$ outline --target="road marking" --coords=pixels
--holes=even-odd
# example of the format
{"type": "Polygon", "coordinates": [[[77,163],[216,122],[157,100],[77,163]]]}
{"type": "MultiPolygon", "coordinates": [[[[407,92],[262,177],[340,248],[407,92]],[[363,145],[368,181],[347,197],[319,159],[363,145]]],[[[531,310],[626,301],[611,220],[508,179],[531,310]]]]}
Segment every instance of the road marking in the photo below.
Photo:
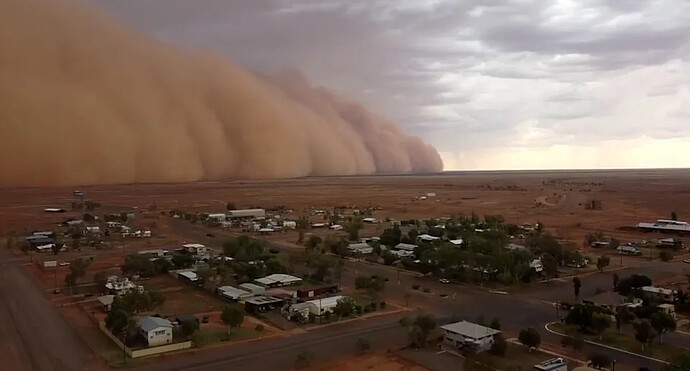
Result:
{"type": "Polygon", "coordinates": [[[443,354],[447,352],[446,350],[443,350],[436,353],[438,355],[443,354]]]}

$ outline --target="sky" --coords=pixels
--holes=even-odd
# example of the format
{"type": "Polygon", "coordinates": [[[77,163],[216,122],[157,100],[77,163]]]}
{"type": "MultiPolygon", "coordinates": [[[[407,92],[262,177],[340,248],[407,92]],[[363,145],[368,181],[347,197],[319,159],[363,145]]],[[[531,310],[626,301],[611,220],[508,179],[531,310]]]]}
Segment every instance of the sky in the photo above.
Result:
{"type": "Polygon", "coordinates": [[[577,1],[481,0],[85,0],[158,39],[188,49],[220,53],[257,73],[297,68],[314,82],[357,100],[435,146],[440,153],[446,170],[690,167],[690,0],[581,0],[577,1]]]}

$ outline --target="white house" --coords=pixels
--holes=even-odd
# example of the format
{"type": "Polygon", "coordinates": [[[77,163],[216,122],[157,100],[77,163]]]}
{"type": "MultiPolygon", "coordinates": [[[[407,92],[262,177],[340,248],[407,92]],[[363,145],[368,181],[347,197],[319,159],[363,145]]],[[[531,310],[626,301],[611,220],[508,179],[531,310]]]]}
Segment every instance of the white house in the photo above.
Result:
{"type": "Polygon", "coordinates": [[[259,295],[264,294],[266,290],[265,287],[250,283],[244,283],[239,285],[241,289],[245,290],[253,295],[259,295]]]}
{"type": "Polygon", "coordinates": [[[464,242],[462,238],[458,239],[450,240],[448,241],[454,246],[461,246],[463,243],[464,242]]]}
{"type": "Polygon", "coordinates": [[[181,272],[178,272],[178,278],[190,282],[194,283],[199,281],[199,277],[198,276],[195,272],[191,271],[185,271],[181,272]]]}
{"type": "Polygon", "coordinates": [[[283,220],[283,227],[287,229],[295,229],[296,227],[296,222],[294,221],[285,220],[284,222],[283,220]]]}
{"type": "Polygon", "coordinates": [[[147,341],[148,346],[157,346],[172,343],[173,338],[172,325],[169,320],[158,317],[152,317],[141,317],[138,322],[140,333],[147,341]]]}
{"type": "Polygon", "coordinates": [[[266,213],[264,209],[245,209],[243,210],[229,210],[226,215],[228,219],[241,219],[245,218],[249,219],[264,218],[266,217],[266,213]]]}
{"type": "Polygon", "coordinates": [[[458,348],[467,347],[471,347],[478,352],[489,350],[494,342],[494,337],[501,332],[491,328],[465,321],[461,321],[439,327],[444,331],[444,340],[445,342],[458,348]]]}
{"type": "Polygon", "coordinates": [[[221,223],[227,220],[227,217],[225,213],[214,213],[208,215],[208,219],[217,221],[217,222],[221,223]]]}
{"type": "Polygon", "coordinates": [[[379,223],[379,220],[377,218],[369,217],[365,217],[367,218],[363,218],[362,221],[363,223],[367,223],[374,224],[379,223]]]}
{"type": "Polygon", "coordinates": [[[414,252],[405,250],[391,250],[390,253],[395,256],[399,258],[408,257],[414,256],[414,252]]]}
{"type": "Polygon", "coordinates": [[[143,287],[137,285],[131,281],[126,277],[111,276],[107,278],[105,288],[109,294],[120,296],[124,295],[134,290],[138,290],[139,292],[143,292],[143,287]]]}
{"type": "Polygon", "coordinates": [[[228,299],[235,301],[245,297],[252,296],[252,293],[242,289],[237,288],[230,286],[221,286],[216,289],[216,292],[221,296],[228,299]]]}
{"type": "Polygon", "coordinates": [[[293,276],[286,274],[271,274],[271,275],[261,278],[254,280],[256,282],[265,287],[278,287],[294,285],[302,282],[301,278],[293,276]]]}
{"type": "Polygon", "coordinates": [[[542,272],[544,268],[543,265],[541,258],[537,258],[537,259],[532,260],[529,266],[531,267],[529,268],[534,268],[535,272],[538,273],[542,272]]]}
{"type": "Polygon", "coordinates": [[[422,234],[417,237],[417,241],[426,242],[432,242],[440,240],[440,237],[433,236],[428,234],[422,234]]]}
{"type": "Polygon", "coordinates": [[[348,250],[353,253],[357,253],[362,254],[364,255],[373,253],[373,247],[370,246],[366,243],[354,243],[348,245],[348,250]]]}
{"type": "Polygon", "coordinates": [[[649,286],[643,286],[640,290],[647,294],[660,300],[666,302],[673,303],[675,300],[676,291],[671,289],[667,289],[659,287],[649,286]]]}
{"type": "Polygon", "coordinates": [[[620,254],[629,255],[640,255],[642,252],[636,247],[627,245],[617,246],[617,250],[620,254]]]}
{"type": "Polygon", "coordinates": [[[327,312],[333,312],[333,311],[337,304],[337,302],[346,297],[338,295],[338,296],[329,297],[325,298],[308,301],[304,302],[309,304],[309,312],[315,315],[321,315],[327,312]]]}
{"type": "Polygon", "coordinates": [[[394,249],[401,250],[410,251],[414,251],[417,247],[417,245],[404,243],[400,243],[395,246],[394,245],[394,249]]]}
{"type": "Polygon", "coordinates": [[[196,243],[192,243],[188,244],[184,244],[183,247],[186,252],[196,255],[204,255],[208,253],[208,249],[205,245],[196,243]]]}

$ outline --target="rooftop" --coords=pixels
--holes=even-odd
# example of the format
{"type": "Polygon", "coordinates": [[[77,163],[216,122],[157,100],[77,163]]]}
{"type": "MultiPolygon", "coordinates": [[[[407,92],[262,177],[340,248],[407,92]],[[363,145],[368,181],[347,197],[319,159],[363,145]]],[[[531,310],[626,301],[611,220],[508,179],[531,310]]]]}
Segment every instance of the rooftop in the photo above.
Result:
{"type": "Polygon", "coordinates": [[[279,303],[284,301],[284,299],[270,296],[256,296],[245,299],[244,302],[247,303],[255,305],[263,305],[268,304],[279,303]]]}
{"type": "Polygon", "coordinates": [[[548,371],[560,368],[564,365],[568,364],[567,363],[563,358],[553,358],[555,359],[550,359],[540,363],[536,365],[534,365],[534,368],[541,371],[548,371]]]}
{"type": "Polygon", "coordinates": [[[467,338],[476,339],[481,339],[486,337],[495,335],[500,333],[500,331],[484,326],[466,321],[462,321],[460,322],[452,323],[440,327],[441,329],[457,334],[459,334],[467,338]]]}
{"type": "Polygon", "coordinates": [[[298,277],[293,276],[286,274],[271,274],[271,275],[261,278],[255,280],[255,281],[265,285],[269,285],[275,283],[282,283],[280,284],[288,283],[292,283],[302,281],[302,279],[298,277]]]}
{"type": "Polygon", "coordinates": [[[163,318],[157,317],[147,316],[149,317],[141,317],[138,322],[140,328],[144,331],[148,332],[156,329],[162,327],[168,327],[172,328],[172,325],[169,320],[163,318]]]}

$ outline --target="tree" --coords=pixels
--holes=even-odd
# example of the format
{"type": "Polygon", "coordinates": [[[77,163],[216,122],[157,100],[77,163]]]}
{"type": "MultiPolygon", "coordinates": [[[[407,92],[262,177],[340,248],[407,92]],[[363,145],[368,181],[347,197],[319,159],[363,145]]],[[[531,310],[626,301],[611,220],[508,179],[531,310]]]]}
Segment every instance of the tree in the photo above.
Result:
{"type": "Polygon", "coordinates": [[[319,246],[323,241],[321,237],[314,235],[310,235],[305,245],[308,248],[313,249],[319,246]]]}
{"type": "Polygon", "coordinates": [[[541,341],[541,337],[539,333],[536,329],[530,327],[519,332],[518,340],[531,351],[533,347],[536,348],[540,345],[541,341]]]}
{"type": "Polygon", "coordinates": [[[359,228],[360,230],[362,224],[361,219],[357,218],[353,218],[348,225],[347,229],[348,235],[349,240],[354,241],[358,240],[359,238],[359,228]]]}
{"type": "Polygon", "coordinates": [[[503,336],[499,332],[494,338],[494,342],[491,347],[490,352],[495,355],[500,356],[505,356],[506,351],[507,347],[507,343],[503,336]]]}
{"type": "Polygon", "coordinates": [[[264,325],[262,324],[257,324],[254,329],[260,336],[261,339],[266,330],[264,325]]]}
{"type": "Polygon", "coordinates": [[[111,310],[106,317],[105,323],[107,328],[112,332],[110,333],[117,335],[123,332],[124,329],[126,328],[130,318],[129,314],[125,310],[121,309],[117,309],[114,300],[111,310]]]}
{"type": "Polygon", "coordinates": [[[183,253],[174,253],[172,259],[172,263],[174,267],[180,269],[187,268],[191,267],[194,263],[194,259],[191,255],[183,253]]]}
{"type": "Polygon", "coordinates": [[[641,320],[640,322],[634,323],[635,333],[635,338],[642,346],[642,351],[644,351],[646,346],[653,341],[653,339],[658,335],[654,329],[651,325],[649,321],[645,320],[641,320]]]}
{"type": "Polygon", "coordinates": [[[226,204],[226,210],[230,211],[231,210],[235,210],[237,209],[235,204],[233,202],[229,202],[227,203],[226,204]]]}
{"type": "Polygon", "coordinates": [[[98,271],[94,276],[94,282],[100,293],[101,292],[102,292],[106,283],[107,283],[107,273],[104,271],[98,271]]]}
{"type": "Polygon", "coordinates": [[[352,315],[354,311],[356,303],[353,298],[349,297],[345,297],[340,299],[336,302],[336,306],[334,307],[333,312],[341,317],[348,317],[352,315]]]}
{"type": "Polygon", "coordinates": [[[494,317],[491,322],[489,327],[496,330],[501,330],[501,325],[500,320],[498,317],[494,317]]]}
{"type": "Polygon", "coordinates": [[[428,334],[436,327],[436,321],[433,316],[420,314],[416,316],[413,320],[407,318],[403,318],[399,321],[400,325],[408,329],[408,336],[413,347],[418,348],[424,347],[427,341],[428,334]]]}
{"type": "Polygon", "coordinates": [[[671,220],[679,220],[677,219],[677,215],[676,211],[672,211],[671,214],[671,220]]]}
{"type": "Polygon", "coordinates": [[[597,260],[597,267],[600,271],[601,272],[610,264],[610,260],[609,256],[605,255],[601,255],[597,260]]]}
{"type": "Polygon", "coordinates": [[[635,319],[635,315],[630,311],[628,307],[620,306],[616,308],[615,320],[616,318],[616,326],[619,334],[622,326],[623,325],[630,323],[635,319]]]}
{"type": "Polygon", "coordinates": [[[54,255],[58,255],[63,246],[62,244],[61,244],[57,241],[55,241],[54,245],[53,243],[51,249],[54,255]]]}
{"type": "Polygon", "coordinates": [[[612,364],[611,359],[608,355],[599,353],[596,353],[589,356],[591,363],[592,367],[599,369],[606,368],[607,368],[612,364]]]}
{"type": "Polygon", "coordinates": [[[661,251],[659,256],[660,258],[663,262],[667,262],[673,259],[674,256],[672,252],[665,250],[663,251],[661,251]]]}
{"type": "Polygon", "coordinates": [[[650,320],[651,326],[655,329],[659,336],[659,342],[662,343],[663,339],[663,334],[667,332],[675,331],[677,325],[675,320],[673,316],[667,313],[663,312],[656,312],[651,315],[650,320]]]}
{"type": "Polygon", "coordinates": [[[580,291],[581,285],[581,281],[579,277],[574,277],[572,281],[573,281],[573,285],[574,293],[576,300],[578,299],[580,291]]]}
{"type": "Polygon", "coordinates": [[[369,340],[367,338],[359,337],[357,340],[356,344],[357,350],[361,353],[363,353],[370,349],[371,345],[369,340]]]}
{"type": "Polygon", "coordinates": [[[585,342],[582,336],[579,333],[574,336],[566,336],[562,338],[561,342],[562,346],[567,347],[571,347],[576,350],[580,350],[584,346],[585,342]]]}
{"type": "Polygon", "coordinates": [[[244,309],[240,306],[236,304],[226,305],[222,306],[221,320],[229,327],[228,332],[229,336],[231,329],[240,327],[244,320],[244,309]]]}
{"type": "Polygon", "coordinates": [[[566,317],[566,323],[575,325],[579,326],[581,331],[584,331],[587,327],[591,326],[593,317],[593,313],[590,307],[582,304],[577,304],[571,309],[566,317]]]}
{"type": "Polygon", "coordinates": [[[558,262],[554,256],[550,254],[545,254],[542,258],[542,264],[544,271],[548,277],[554,277],[558,272],[558,262]]]}
{"type": "Polygon", "coordinates": [[[183,337],[185,339],[190,339],[194,332],[198,330],[199,328],[199,322],[194,320],[186,320],[188,321],[183,321],[180,327],[180,333],[183,337]]]}
{"type": "Polygon", "coordinates": [[[296,365],[304,367],[309,366],[311,363],[315,358],[315,353],[309,348],[304,348],[299,352],[297,353],[296,360],[296,365]]]}
{"type": "Polygon", "coordinates": [[[609,315],[597,312],[592,314],[592,328],[599,336],[601,341],[601,339],[604,331],[610,327],[611,323],[611,319],[609,315]]]}

